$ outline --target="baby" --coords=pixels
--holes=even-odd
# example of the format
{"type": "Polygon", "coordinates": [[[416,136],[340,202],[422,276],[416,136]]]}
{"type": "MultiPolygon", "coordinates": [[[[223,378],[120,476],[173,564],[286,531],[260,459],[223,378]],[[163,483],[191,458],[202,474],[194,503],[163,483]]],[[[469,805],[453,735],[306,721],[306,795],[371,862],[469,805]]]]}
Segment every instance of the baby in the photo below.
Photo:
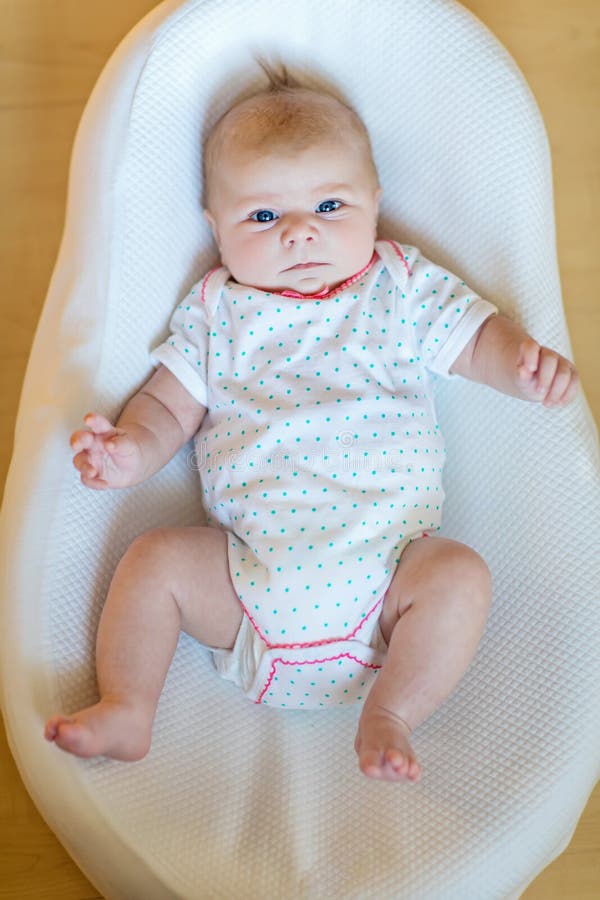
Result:
{"type": "Polygon", "coordinates": [[[431,373],[460,375],[520,398],[557,408],[573,400],[579,381],[571,362],[538,343],[450,273],[426,260],[416,248],[376,239],[380,187],[366,130],[356,113],[332,96],[305,88],[270,73],[271,86],[231,108],[210,134],[205,151],[207,216],[220,252],[223,267],[210,271],[173,313],[170,338],[153,352],[158,369],[127,404],[115,425],[93,412],[70,440],[83,485],[98,490],[133,486],[154,474],[194,435],[208,520],[207,526],[156,529],[135,539],[115,571],[96,637],[99,702],[72,715],[54,715],[46,724],[45,737],[72,754],[136,760],[147,754],[158,701],[181,629],[212,650],[217,670],[258,703],[304,710],[364,700],[355,742],[360,770],[371,778],[415,782],[422,776],[409,736],[450,694],[474,658],[492,601],[490,574],[480,555],[461,543],[434,535],[440,527],[444,449],[431,397],[431,373]]]}

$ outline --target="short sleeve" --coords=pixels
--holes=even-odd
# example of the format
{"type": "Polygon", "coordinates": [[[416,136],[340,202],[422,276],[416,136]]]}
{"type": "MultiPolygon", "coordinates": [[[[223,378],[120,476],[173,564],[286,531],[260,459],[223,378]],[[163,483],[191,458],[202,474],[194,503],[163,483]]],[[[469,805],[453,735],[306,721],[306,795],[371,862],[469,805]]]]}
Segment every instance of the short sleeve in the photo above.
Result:
{"type": "Polygon", "coordinates": [[[482,298],[454,274],[428,260],[417,251],[414,259],[409,258],[410,274],[406,284],[405,298],[408,303],[408,313],[414,330],[415,350],[426,367],[435,374],[450,377],[449,369],[486,319],[498,312],[497,307],[482,298]]]}
{"type": "Polygon", "coordinates": [[[209,329],[206,305],[202,299],[202,281],[195,286],[184,300],[178,304],[170,320],[171,333],[166,341],[151,351],[151,358],[154,364],[162,364],[171,371],[193,397],[204,406],[208,406],[207,373],[207,360],[209,329]]]}

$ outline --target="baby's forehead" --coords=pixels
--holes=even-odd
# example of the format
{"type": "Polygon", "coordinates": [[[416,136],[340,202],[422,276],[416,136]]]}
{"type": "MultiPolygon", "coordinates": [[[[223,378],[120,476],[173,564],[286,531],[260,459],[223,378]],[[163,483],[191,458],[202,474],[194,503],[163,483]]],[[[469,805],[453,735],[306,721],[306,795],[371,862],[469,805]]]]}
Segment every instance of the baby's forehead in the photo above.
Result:
{"type": "Polygon", "coordinates": [[[215,176],[234,159],[281,154],[291,155],[335,142],[341,157],[345,151],[362,159],[375,183],[377,178],[367,131],[359,116],[349,107],[332,95],[304,88],[289,90],[261,92],[235,105],[221,119],[210,134],[205,147],[205,173],[207,192],[210,193],[215,176]]]}

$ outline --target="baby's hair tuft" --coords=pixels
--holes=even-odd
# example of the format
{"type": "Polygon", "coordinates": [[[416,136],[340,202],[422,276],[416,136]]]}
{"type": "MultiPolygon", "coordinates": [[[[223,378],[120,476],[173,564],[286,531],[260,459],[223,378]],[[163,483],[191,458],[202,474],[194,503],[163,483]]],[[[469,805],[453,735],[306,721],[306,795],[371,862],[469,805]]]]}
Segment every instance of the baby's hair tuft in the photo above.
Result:
{"type": "Polygon", "coordinates": [[[283,63],[274,65],[258,57],[257,62],[267,77],[268,85],[230,108],[215,125],[206,142],[204,150],[204,160],[206,195],[206,207],[210,209],[214,198],[213,191],[214,179],[226,148],[231,147],[260,156],[269,153],[298,153],[321,142],[339,140],[346,150],[353,148],[364,161],[369,177],[377,188],[379,183],[367,129],[358,115],[350,106],[328,91],[305,86],[292,75],[283,63]]]}
{"type": "Polygon", "coordinates": [[[273,93],[284,93],[302,88],[301,83],[290,74],[286,66],[282,63],[279,64],[279,68],[277,69],[263,58],[257,58],[257,64],[261,67],[267,78],[269,83],[268,90],[273,93]]]}

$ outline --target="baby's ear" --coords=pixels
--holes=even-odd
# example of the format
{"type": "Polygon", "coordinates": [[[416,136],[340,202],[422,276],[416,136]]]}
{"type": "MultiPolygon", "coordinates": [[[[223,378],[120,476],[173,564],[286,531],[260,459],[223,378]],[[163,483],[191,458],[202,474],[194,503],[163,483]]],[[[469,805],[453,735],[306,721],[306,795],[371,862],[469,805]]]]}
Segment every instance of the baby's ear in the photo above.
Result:
{"type": "Polygon", "coordinates": [[[216,222],[214,218],[208,209],[204,209],[204,215],[210,226],[213,234],[214,239],[220,251],[220,243],[219,239],[217,226],[216,222]]]}

